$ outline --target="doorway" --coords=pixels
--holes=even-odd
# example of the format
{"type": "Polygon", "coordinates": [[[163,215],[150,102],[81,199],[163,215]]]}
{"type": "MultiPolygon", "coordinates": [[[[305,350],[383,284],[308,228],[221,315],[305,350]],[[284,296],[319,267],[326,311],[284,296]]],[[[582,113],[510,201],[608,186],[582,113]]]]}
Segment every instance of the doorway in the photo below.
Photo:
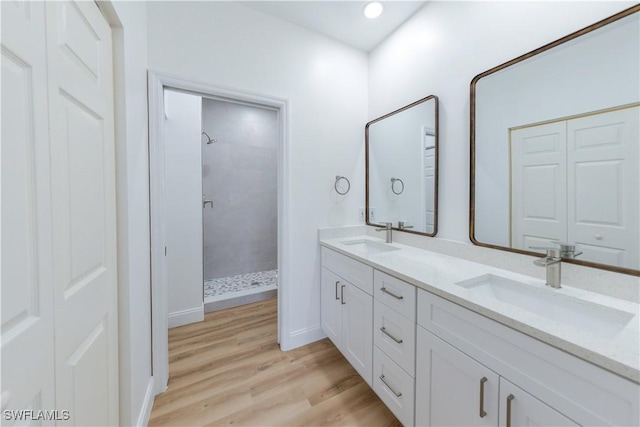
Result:
{"type": "Polygon", "coordinates": [[[275,108],[216,99],[202,98],[202,175],[204,254],[204,311],[209,312],[254,302],[276,296],[277,280],[277,226],[278,112],[275,108]]]}
{"type": "MultiPolygon", "coordinates": [[[[275,156],[276,163],[274,184],[276,189],[275,206],[271,213],[263,216],[271,222],[275,239],[270,239],[271,249],[275,248],[275,267],[273,259],[260,264],[259,256],[254,257],[259,265],[264,266],[255,271],[244,271],[224,269],[214,272],[211,277],[205,277],[205,273],[209,273],[206,262],[200,259],[200,271],[203,278],[200,288],[203,316],[206,279],[226,279],[249,274],[258,274],[259,279],[250,276],[249,288],[262,288],[262,280],[278,287],[278,342],[283,349],[288,348],[287,337],[281,332],[286,330],[289,267],[287,263],[288,257],[289,220],[288,159],[288,102],[283,99],[216,87],[201,83],[153,73],[149,73],[149,114],[150,130],[149,135],[151,207],[152,299],[152,324],[153,372],[156,394],[165,391],[168,380],[168,315],[169,299],[167,256],[171,249],[167,247],[168,230],[167,195],[167,173],[165,129],[165,101],[165,89],[202,97],[202,104],[229,110],[245,108],[245,114],[267,111],[273,116],[272,131],[276,141],[271,156],[275,156]]],[[[218,150],[230,150],[231,144],[226,139],[224,128],[208,130],[203,120],[197,132],[201,138],[201,155],[203,159],[218,150]]],[[[201,181],[201,207],[203,237],[207,232],[207,216],[216,223],[219,216],[209,211],[215,203],[205,181],[201,181]]],[[[256,225],[253,219],[242,220],[239,215],[229,215],[229,221],[235,222],[236,229],[249,234],[256,225]]],[[[228,194],[237,192],[232,191],[234,183],[219,177],[213,181],[228,194]]],[[[231,247],[220,237],[215,238],[221,253],[231,247]]],[[[211,172],[212,165],[205,164],[201,174],[205,178],[216,175],[211,172]]],[[[246,151],[256,151],[254,146],[241,148],[246,151]]],[[[206,309],[224,308],[222,303],[206,309]]],[[[203,246],[206,253],[208,244],[205,236],[203,246]]],[[[253,181],[260,181],[260,174],[256,173],[253,181]]],[[[258,244],[249,240],[249,246],[258,244]]],[[[223,209],[224,204],[219,202],[219,208],[223,209]]],[[[226,264],[218,262],[218,267],[226,264]]],[[[252,162],[261,163],[259,159],[252,162]]],[[[261,289],[271,291],[275,289],[261,289]]]]}

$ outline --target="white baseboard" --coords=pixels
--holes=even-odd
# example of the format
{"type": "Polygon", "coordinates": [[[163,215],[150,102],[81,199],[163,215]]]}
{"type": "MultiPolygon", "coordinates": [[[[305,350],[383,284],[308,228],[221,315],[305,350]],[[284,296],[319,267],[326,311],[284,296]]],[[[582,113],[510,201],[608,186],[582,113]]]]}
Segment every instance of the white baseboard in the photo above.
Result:
{"type": "Polygon", "coordinates": [[[306,328],[291,332],[285,341],[281,343],[281,350],[286,351],[300,347],[322,339],[327,337],[319,324],[317,326],[306,328]]]}
{"type": "Polygon", "coordinates": [[[200,307],[169,313],[168,320],[168,328],[171,328],[188,324],[198,322],[204,320],[204,303],[200,307]]]}
{"type": "Polygon", "coordinates": [[[136,425],[140,427],[145,427],[148,425],[154,401],[154,378],[150,376],[144,399],[138,418],[136,425]]]}

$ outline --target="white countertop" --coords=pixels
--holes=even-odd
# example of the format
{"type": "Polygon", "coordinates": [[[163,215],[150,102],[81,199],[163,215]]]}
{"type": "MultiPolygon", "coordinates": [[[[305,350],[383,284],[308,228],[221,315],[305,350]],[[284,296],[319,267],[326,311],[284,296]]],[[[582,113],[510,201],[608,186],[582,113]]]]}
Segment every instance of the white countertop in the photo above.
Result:
{"type": "Polygon", "coordinates": [[[430,251],[396,243],[389,244],[401,250],[369,254],[341,242],[359,240],[367,240],[384,243],[384,240],[363,235],[334,238],[320,238],[320,244],[371,266],[480,314],[633,381],[640,384],[640,304],[564,285],[559,289],[551,289],[545,286],[544,281],[509,271],[430,251]],[[629,313],[634,316],[615,336],[601,336],[590,331],[557,322],[456,284],[486,274],[491,274],[524,283],[548,292],[555,292],[585,301],[585,311],[591,306],[590,302],[629,313]]]}

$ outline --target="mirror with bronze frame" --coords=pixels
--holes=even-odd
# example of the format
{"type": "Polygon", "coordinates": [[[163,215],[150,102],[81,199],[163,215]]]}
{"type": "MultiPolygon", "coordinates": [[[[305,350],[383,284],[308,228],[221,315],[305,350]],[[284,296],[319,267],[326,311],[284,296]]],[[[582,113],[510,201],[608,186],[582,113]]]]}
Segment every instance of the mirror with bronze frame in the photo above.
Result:
{"type": "Polygon", "coordinates": [[[543,247],[564,247],[563,257],[567,262],[640,276],[640,187],[639,122],[640,106],[640,4],[617,14],[478,75],[471,81],[471,135],[470,238],[474,244],[491,248],[532,255],[544,253],[543,247]]]}
{"type": "Polygon", "coordinates": [[[437,232],[438,180],[438,97],[431,95],[369,122],[365,128],[366,156],[366,224],[383,227],[382,223],[391,222],[394,229],[427,236],[435,236],[437,232]]]}

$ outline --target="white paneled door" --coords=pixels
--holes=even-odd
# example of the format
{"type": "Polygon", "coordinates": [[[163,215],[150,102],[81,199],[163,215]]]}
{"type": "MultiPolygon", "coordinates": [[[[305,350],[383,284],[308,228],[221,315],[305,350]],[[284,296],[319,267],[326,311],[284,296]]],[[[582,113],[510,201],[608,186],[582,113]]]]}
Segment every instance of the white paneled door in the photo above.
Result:
{"type": "MultiPolygon", "coordinates": [[[[51,205],[49,195],[49,157],[46,73],[45,18],[44,2],[2,2],[1,59],[2,116],[1,139],[2,208],[1,212],[2,256],[1,320],[0,335],[2,358],[2,408],[12,411],[54,409],[54,324],[51,237],[51,205]]],[[[2,425],[14,424],[14,419],[7,419],[3,412],[2,425]]]]}
{"type": "Polygon", "coordinates": [[[425,221],[424,219],[426,233],[433,233],[434,229],[435,215],[435,194],[436,190],[435,183],[435,131],[425,127],[423,128],[424,142],[423,146],[424,152],[424,193],[425,221]]]}
{"type": "Polygon", "coordinates": [[[639,155],[640,125],[639,107],[635,107],[569,120],[567,125],[568,177],[568,186],[570,197],[568,205],[568,231],[569,241],[576,244],[577,250],[583,252],[579,259],[634,269],[640,269],[640,241],[639,237],[640,185],[639,155]]]}
{"type": "Polygon", "coordinates": [[[566,126],[565,121],[515,130],[511,132],[511,222],[511,244],[513,248],[528,250],[532,246],[548,246],[550,240],[565,241],[567,232],[566,209],[567,188],[566,181],[566,126]]]}
{"type": "Polygon", "coordinates": [[[69,423],[76,425],[118,425],[116,250],[115,169],[111,30],[94,2],[52,2],[46,4],[46,12],[51,160],[55,322],[56,407],[70,410],[72,417],[69,423]]]}
{"type": "Polygon", "coordinates": [[[549,246],[550,241],[566,242],[576,245],[577,252],[582,252],[579,259],[615,266],[640,269],[640,242],[638,238],[640,223],[640,185],[639,154],[640,122],[639,107],[634,106],[511,131],[511,233],[512,247],[527,250],[532,246],[549,246]]]}
{"type": "MultiPolygon", "coordinates": [[[[2,379],[3,405],[12,410],[34,410],[23,415],[21,424],[118,425],[118,418],[115,169],[111,30],[94,2],[2,2],[2,379]]],[[[3,423],[13,424],[3,412],[3,423]]]]}

